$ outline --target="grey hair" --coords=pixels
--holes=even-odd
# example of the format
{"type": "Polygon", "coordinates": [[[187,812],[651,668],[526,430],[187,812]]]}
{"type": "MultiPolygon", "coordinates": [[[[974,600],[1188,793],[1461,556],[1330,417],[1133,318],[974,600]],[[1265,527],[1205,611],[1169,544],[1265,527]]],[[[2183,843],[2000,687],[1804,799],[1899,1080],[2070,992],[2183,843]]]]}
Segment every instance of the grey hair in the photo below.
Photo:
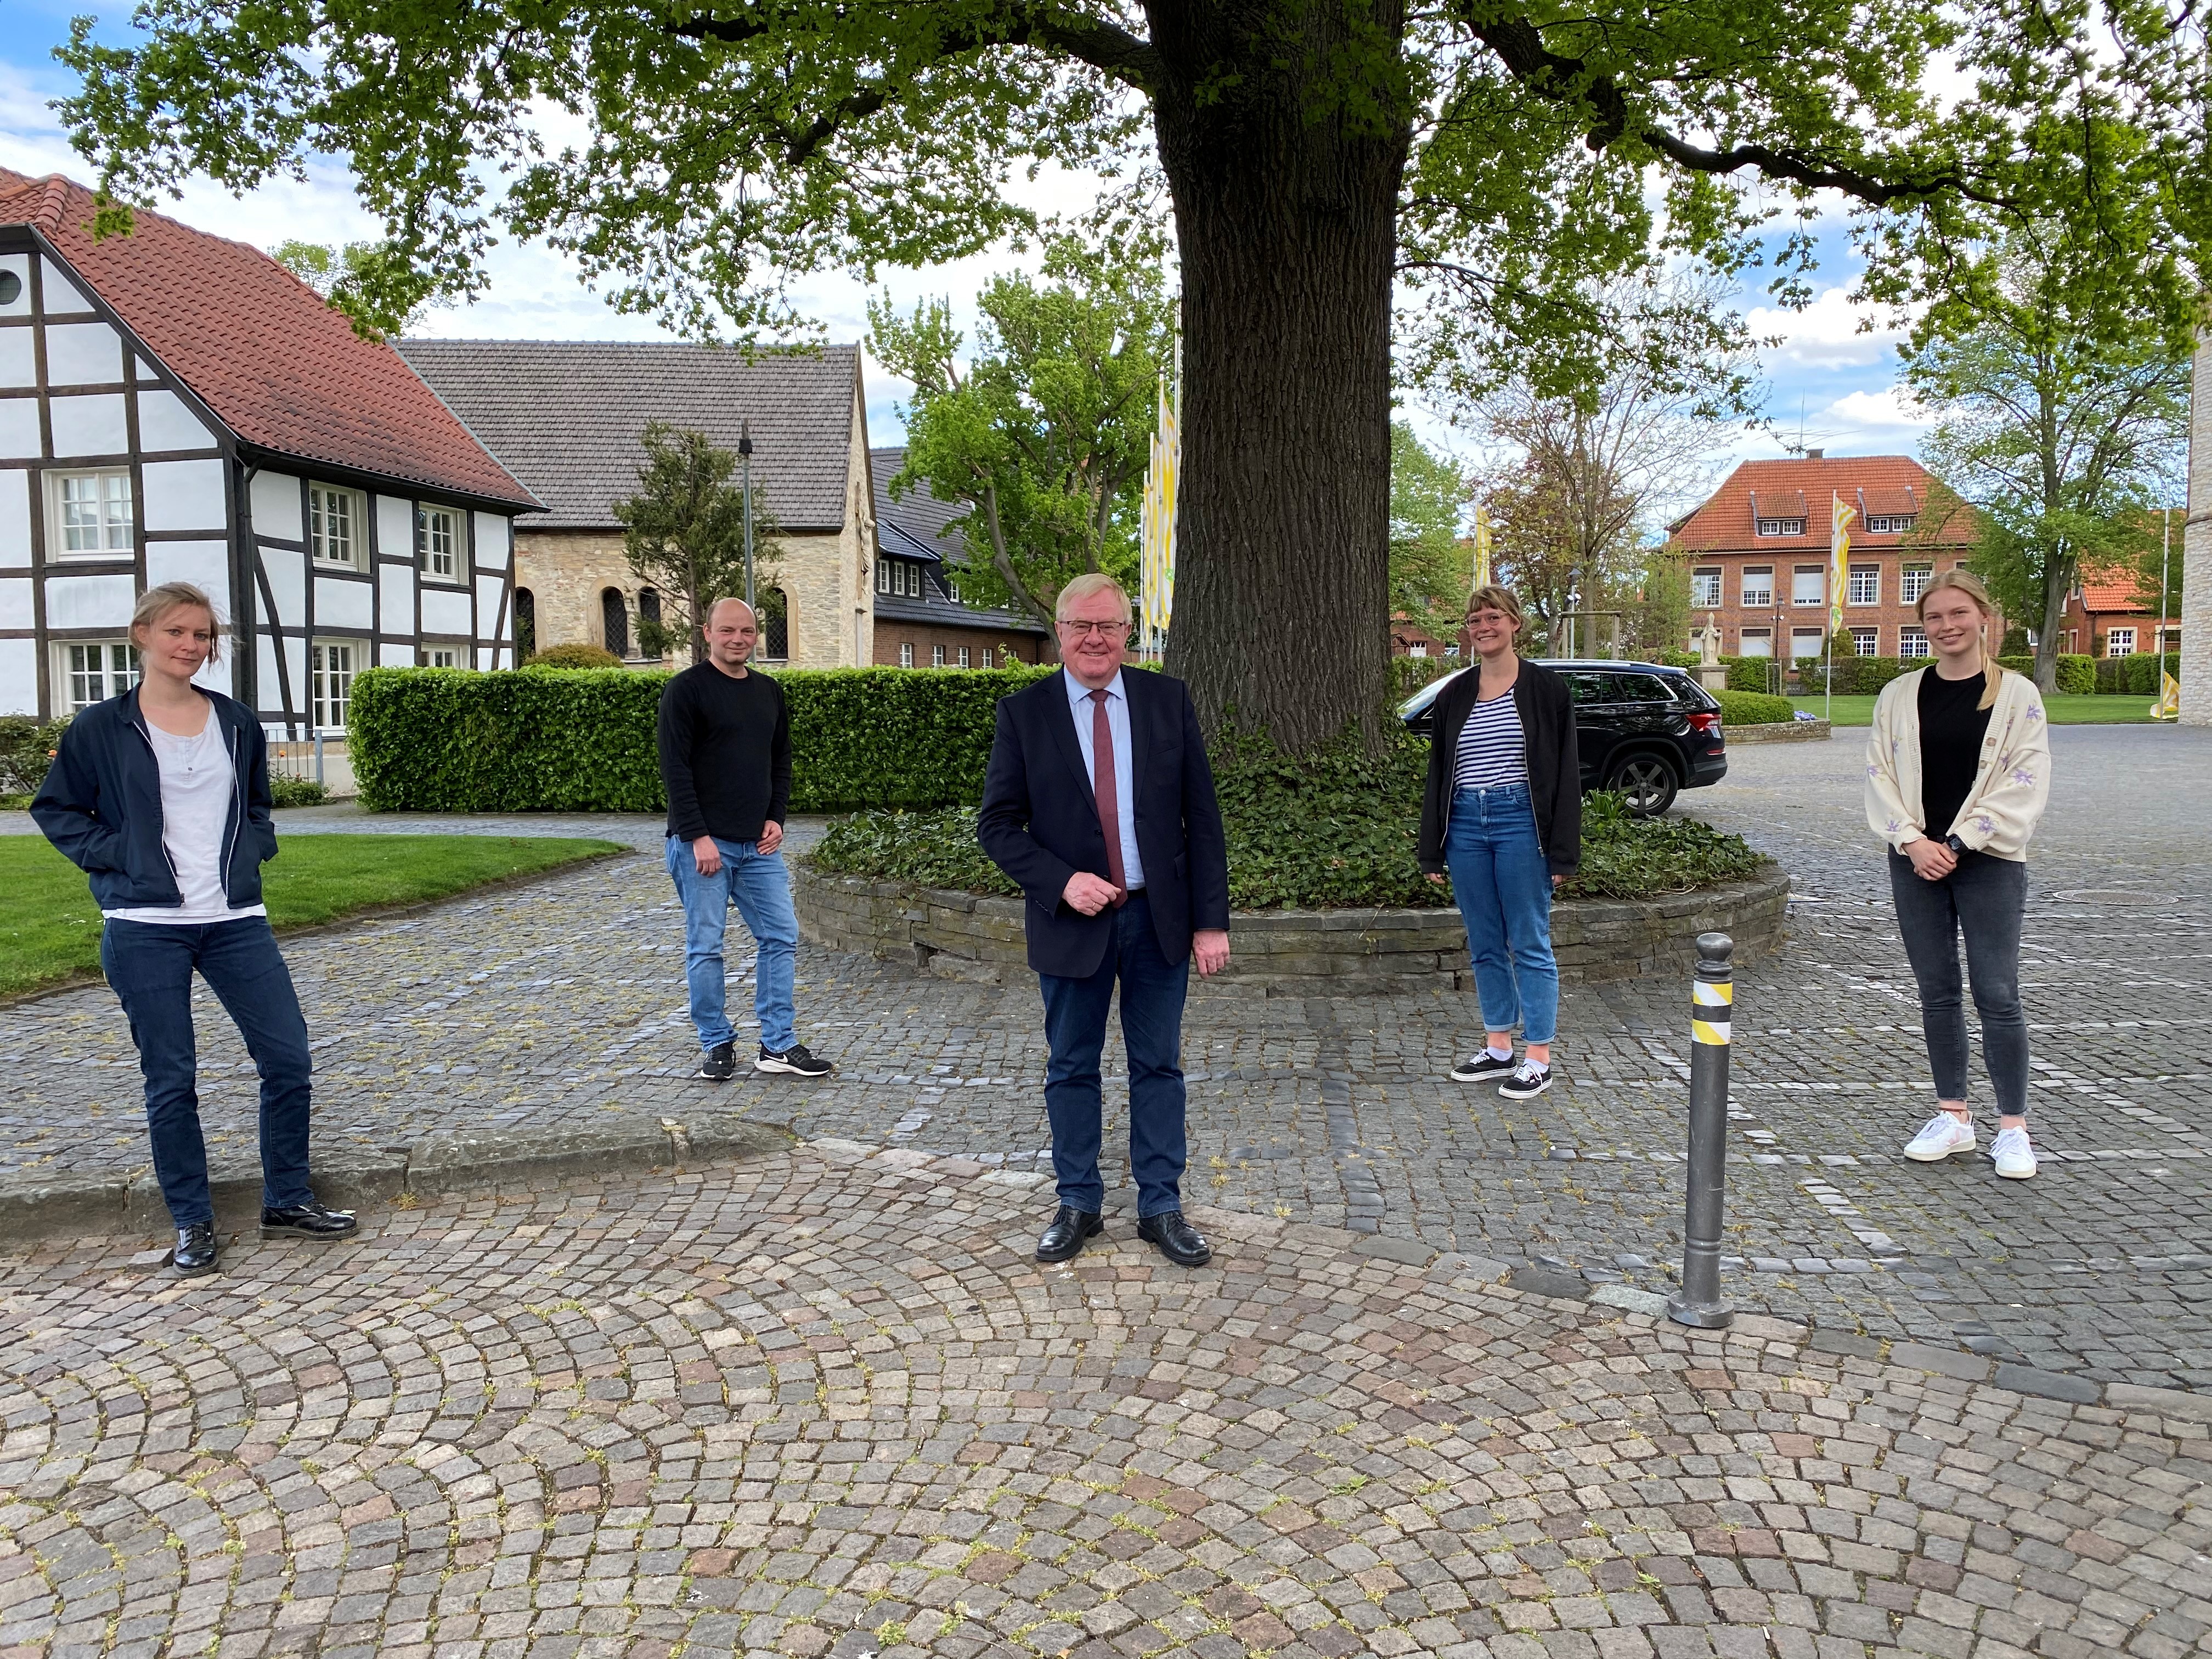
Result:
{"type": "Polygon", "coordinates": [[[1099,593],[1110,592],[1118,602],[1124,623],[1133,621],[1133,611],[1127,592],[1115,578],[1102,572],[1090,572],[1076,576],[1060,589],[1055,602],[1054,620],[1066,620],[1071,606],[1099,593]]]}

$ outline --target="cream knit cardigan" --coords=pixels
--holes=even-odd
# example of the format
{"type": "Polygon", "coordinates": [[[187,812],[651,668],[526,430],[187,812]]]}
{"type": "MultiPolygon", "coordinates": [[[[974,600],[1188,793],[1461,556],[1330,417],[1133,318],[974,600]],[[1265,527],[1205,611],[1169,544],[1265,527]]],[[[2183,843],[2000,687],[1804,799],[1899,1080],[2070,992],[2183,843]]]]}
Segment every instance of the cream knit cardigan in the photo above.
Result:
{"type": "Polygon", "coordinates": [[[1893,680],[1877,697],[1867,750],[1865,804],[1869,827],[1897,852],[1923,836],[1955,834],[1967,848],[2009,860],[2024,860],[2027,843],[2047,803],[2051,757],[2042,700],[2030,678],[2005,671],[1999,683],[1975,780],[1954,823],[1939,831],[1923,823],[1918,693],[1922,678],[1933,669],[1923,669],[1893,680]]]}

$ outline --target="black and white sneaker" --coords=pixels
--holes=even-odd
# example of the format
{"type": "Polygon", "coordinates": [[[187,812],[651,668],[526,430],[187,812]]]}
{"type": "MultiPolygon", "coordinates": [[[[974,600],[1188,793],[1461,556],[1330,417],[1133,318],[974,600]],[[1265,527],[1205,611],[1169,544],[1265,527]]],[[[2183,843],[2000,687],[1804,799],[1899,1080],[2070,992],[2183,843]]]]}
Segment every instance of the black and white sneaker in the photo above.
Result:
{"type": "Polygon", "coordinates": [[[1454,1067],[1449,1075],[1454,1081],[1475,1082],[1503,1075],[1513,1071],[1515,1063],[1510,1053],[1503,1059],[1497,1058],[1486,1049],[1454,1067]]]}
{"type": "Polygon", "coordinates": [[[1527,1099],[1544,1092],[1552,1085],[1552,1073],[1550,1066],[1524,1060],[1508,1079],[1500,1085],[1498,1091],[1500,1097],[1510,1099],[1527,1099]]]}
{"type": "Polygon", "coordinates": [[[804,1044],[794,1044],[791,1048],[779,1053],[762,1045],[755,1062],[757,1071],[816,1078],[830,1076],[835,1069],[830,1062],[813,1054],[804,1044]]]}
{"type": "Polygon", "coordinates": [[[736,1065],[733,1042],[722,1042],[704,1054],[696,1076],[699,1078],[719,1082],[729,1080],[734,1074],[736,1065]]]}

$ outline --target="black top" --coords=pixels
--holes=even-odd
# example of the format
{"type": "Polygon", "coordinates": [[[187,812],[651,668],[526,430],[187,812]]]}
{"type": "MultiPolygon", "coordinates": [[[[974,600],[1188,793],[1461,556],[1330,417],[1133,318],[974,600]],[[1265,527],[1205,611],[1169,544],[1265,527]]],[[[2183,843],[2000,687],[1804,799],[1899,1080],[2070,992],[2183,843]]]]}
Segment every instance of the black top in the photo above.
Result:
{"type": "Polygon", "coordinates": [[[675,674],[665,689],[659,705],[657,732],[659,766],[669,805],[668,833],[690,842],[706,835],[739,843],[756,841],[765,822],[784,823],[793,783],[788,716],[784,693],[775,679],[755,671],[738,678],[706,662],[675,674]]]}
{"type": "MultiPolygon", "coordinates": [[[[1513,694],[1523,734],[1533,811],[1552,874],[1573,876],[1580,863],[1581,775],[1573,704],[1565,678],[1548,667],[1524,659],[1519,665],[1513,694]]],[[[1431,731],[1431,743],[1416,856],[1424,872],[1438,873],[1445,869],[1443,848],[1452,793],[1453,764],[1462,729],[1476,702],[1480,675],[1479,664],[1453,677],[1436,698],[1431,731]]]]}
{"type": "Polygon", "coordinates": [[[1924,833],[1939,841],[1948,836],[1971,790],[1978,770],[1991,710],[1977,708],[1986,687],[1982,672],[1961,680],[1946,680],[1931,667],[1922,674],[1917,694],[1924,833]]]}

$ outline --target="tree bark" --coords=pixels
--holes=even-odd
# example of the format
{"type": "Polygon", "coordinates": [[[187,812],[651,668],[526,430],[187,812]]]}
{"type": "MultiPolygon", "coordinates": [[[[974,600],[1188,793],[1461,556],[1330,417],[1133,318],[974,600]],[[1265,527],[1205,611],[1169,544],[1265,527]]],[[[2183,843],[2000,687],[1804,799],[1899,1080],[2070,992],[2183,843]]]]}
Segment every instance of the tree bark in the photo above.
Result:
{"type": "MultiPolygon", "coordinates": [[[[1288,41],[1261,32],[1280,12],[1153,0],[1153,38],[1167,71],[1152,100],[1159,151],[1175,205],[1183,282],[1183,410],[1176,581],[1167,667],[1189,683],[1204,728],[1264,729],[1285,752],[1306,753],[1352,726],[1372,747],[1382,736],[1388,684],[1390,330],[1399,191],[1411,137],[1407,121],[1322,106],[1345,55],[1394,54],[1405,21],[1396,0],[1362,14],[1357,42],[1345,0],[1321,0],[1294,13],[1304,33],[1288,41]]],[[[1392,85],[1400,65],[1391,57],[1376,73],[1392,85]]]]}

